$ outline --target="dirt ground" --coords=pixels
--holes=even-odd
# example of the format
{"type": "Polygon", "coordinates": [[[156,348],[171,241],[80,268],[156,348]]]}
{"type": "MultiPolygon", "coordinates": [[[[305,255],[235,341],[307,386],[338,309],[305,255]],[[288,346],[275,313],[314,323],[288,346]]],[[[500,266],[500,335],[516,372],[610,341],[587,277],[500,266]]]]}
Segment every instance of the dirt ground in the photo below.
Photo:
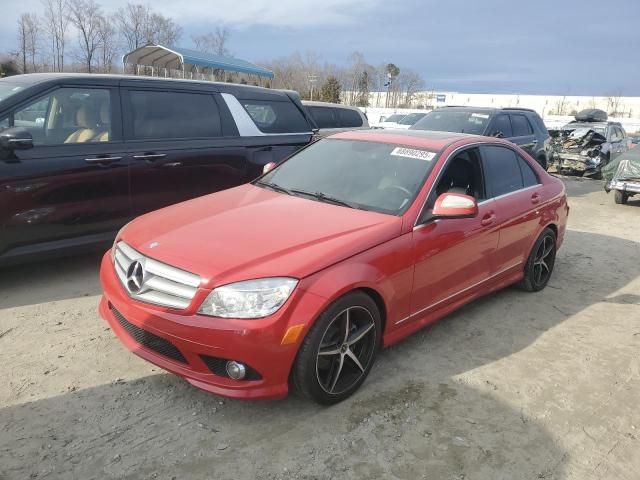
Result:
{"type": "Polygon", "coordinates": [[[177,377],[166,373],[127,352],[96,313],[100,290],[97,276],[98,254],[0,270],[0,479],[147,479],[375,479],[595,479],[638,480],[640,472],[640,198],[625,206],[615,205],[598,181],[566,178],[571,208],[569,227],[549,287],[536,295],[511,288],[476,302],[382,353],[368,380],[353,398],[327,409],[290,395],[285,401],[249,403],[222,399],[199,391],[177,377]]]}

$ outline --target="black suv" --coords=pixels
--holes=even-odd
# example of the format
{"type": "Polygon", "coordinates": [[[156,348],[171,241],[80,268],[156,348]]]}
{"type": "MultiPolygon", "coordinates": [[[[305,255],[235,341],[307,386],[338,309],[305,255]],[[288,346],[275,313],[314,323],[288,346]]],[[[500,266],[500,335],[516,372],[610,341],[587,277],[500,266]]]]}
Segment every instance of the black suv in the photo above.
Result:
{"type": "Polygon", "coordinates": [[[551,156],[551,143],[549,134],[542,119],[534,110],[522,108],[496,108],[460,107],[445,107],[439,108],[429,113],[411,127],[412,130],[428,130],[454,132],[506,138],[524,149],[546,169],[551,156]]]}
{"type": "Polygon", "coordinates": [[[61,251],[77,252],[81,248],[109,242],[120,228],[133,217],[175,203],[242,184],[261,175],[264,164],[280,161],[311,141],[315,123],[309,118],[296,93],[234,84],[111,75],[33,74],[0,79],[0,265],[61,251]]]}

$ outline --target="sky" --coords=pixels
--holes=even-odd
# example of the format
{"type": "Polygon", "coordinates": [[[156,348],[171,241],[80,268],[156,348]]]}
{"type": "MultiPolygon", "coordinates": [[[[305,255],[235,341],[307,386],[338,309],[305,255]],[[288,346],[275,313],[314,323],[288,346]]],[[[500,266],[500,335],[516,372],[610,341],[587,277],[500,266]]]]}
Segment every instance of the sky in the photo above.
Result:
{"type": "MultiPolygon", "coordinates": [[[[225,24],[231,31],[230,50],[235,56],[254,62],[288,56],[296,51],[319,53],[322,61],[345,65],[351,52],[360,51],[371,65],[391,63],[420,72],[431,89],[474,93],[510,93],[564,95],[611,95],[640,96],[640,0],[445,0],[227,0],[154,0],[151,4],[154,10],[172,18],[184,28],[181,46],[192,47],[191,37],[225,24]]],[[[3,14],[0,24],[0,51],[16,50],[16,20],[22,12],[40,10],[40,0],[0,0],[3,14]]],[[[112,11],[125,4],[125,0],[101,0],[104,11],[112,11]]]]}

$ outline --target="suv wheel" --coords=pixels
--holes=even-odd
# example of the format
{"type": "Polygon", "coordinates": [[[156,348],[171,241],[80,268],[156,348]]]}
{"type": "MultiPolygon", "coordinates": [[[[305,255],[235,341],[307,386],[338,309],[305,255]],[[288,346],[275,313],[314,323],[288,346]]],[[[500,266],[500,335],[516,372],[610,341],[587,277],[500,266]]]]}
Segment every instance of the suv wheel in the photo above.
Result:
{"type": "Polygon", "coordinates": [[[626,204],[628,199],[628,194],[618,190],[615,190],[614,195],[614,200],[616,204],[626,204]]]}

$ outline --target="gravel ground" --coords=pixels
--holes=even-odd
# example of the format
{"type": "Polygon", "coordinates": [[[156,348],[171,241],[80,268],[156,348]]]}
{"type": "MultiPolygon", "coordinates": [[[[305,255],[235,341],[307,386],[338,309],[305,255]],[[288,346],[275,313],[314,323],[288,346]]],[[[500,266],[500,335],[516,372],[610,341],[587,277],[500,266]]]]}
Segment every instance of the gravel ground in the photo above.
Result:
{"type": "Polygon", "coordinates": [[[329,479],[333,478],[462,479],[601,479],[640,479],[640,277],[640,198],[620,207],[603,192],[601,182],[565,177],[572,209],[565,244],[559,253],[553,278],[546,290],[534,295],[510,288],[468,306],[383,352],[360,393],[335,407],[322,408],[291,395],[281,402],[248,402],[225,400],[205,393],[135,357],[122,346],[96,312],[100,291],[97,275],[98,254],[0,270],[0,478],[93,479],[329,479]]]}

